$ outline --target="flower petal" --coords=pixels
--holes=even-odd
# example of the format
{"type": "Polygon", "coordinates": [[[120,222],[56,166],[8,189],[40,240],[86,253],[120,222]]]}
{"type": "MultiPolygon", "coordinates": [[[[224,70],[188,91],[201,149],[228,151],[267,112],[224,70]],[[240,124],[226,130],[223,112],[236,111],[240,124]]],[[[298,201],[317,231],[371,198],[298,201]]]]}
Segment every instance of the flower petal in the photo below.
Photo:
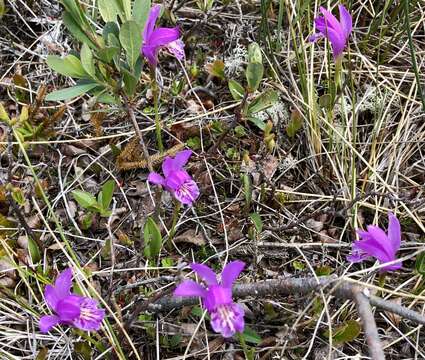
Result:
{"type": "Polygon", "coordinates": [[[60,320],[58,316],[54,315],[45,315],[47,316],[43,316],[40,318],[39,325],[40,330],[42,333],[46,333],[49,331],[60,322],[60,320]]]}
{"type": "MultiPolygon", "coordinates": [[[[372,225],[369,225],[367,228],[368,232],[371,237],[375,242],[377,247],[379,247],[386,253],[388,258],[390,258],[394,259],[395,257],[395,251],[393,251],[393,248],[391,243],[387,235],[380,227],[372,225]]],[[[369,242],[374,242],[371,240],[369,240],[369,242]]]]}
{"type": "Polygon", "coordinates": [[[243,270],[246,264],[242,261],[237,260],[229,263],[225,266],[222,272],[221,277],[221,284],[223,287],[227,287],[231,288],[232,287],[234,282],[243,270]]]}
{"type": "MultiPolygon", "coordinates": [[[[320,10],[324,16],[324,22],[326,25],[327,29],[332,29],[341,34],[343,33],[341,25],[334,15],[329,11],[323,7],[320,7],[320,10]]],[[[317,27],[317,22],[316,25],[317,27]]]]}
{"type": "Polygon", "coordinates": [[[55,282],[54,289],[55,287],[56,295],[60,298],[62,298],[70,294],[70,292],[72,284],[72,277],[73,273],[71,268],[69,268],[60,273],[55,282]]]}
{"type": "Polygon", "coordinates": [[[51,285],[46,285],[44,293],[44,295],[46,302],[48,305],[52,310],[56,310],[57,304],[60,299],[58,297],[56,293],[55,288],[51,285]]]}
{"type": "Polygon", "coordinates": [[[320,9],[324,16],[315,19],[316,28],[331,42],[333,51],[334,59],[341,55],[344,49],[346,41],[346,37],[341,25],[332,13],[325,9],[326,8],[321,7],[320,9]]]}
{"type": "Polygon", "coordinates": [[[396,253],[399,249],[401,245],[401,230],[400,223],[397,218],[396,216],[391,213],[388,214],[389,219],[388,232],[388,238],[391,244],[394,253],[396,253]]]}
{"type": "Polygon", "coordinates": [[[143,34],[143,38],[146,43],[149,39],[154,29],[161,10],[161,5],[157,4],[152,7],[149,12],[147,21],[146,22],[143,34]]]}
{"type": "Polygon", "coordinates": [[[219,284],[217,282],[216,275],[211,268],[203,264],[196,263],[192,263],[191,265],[191,269],[197,273],[208,285],[215,285],[219,284]]]}
{"type": "Polygon", "coordinates": [[[166,46],[166,47],[170,53],[176,57],[177,59],[182,60],[185,58],[185,54],[184,49],[185,45],[183,41],[180,39],[178,39],[178,40],[171,42],[167,45],[166,46]]]}
{"type": "MultiPolygon", "coordinates": [[[[179,190],[182,185],[186,182],[191,181],[192,179],[188,173],[186,171],[182,170],[174,171],[172,170],[167,176],[164,182],[165,186],[171,191],[173,192],[179,190]]],[[[168,165],[166,166],[170,166],[172,165],[168,165]]],[[[170,164],[170,162],[167,163],[170,164]]]]}
{"type": "Polygon", "coordinates": [[[348,39],[351,33],[352,29],[352,18],[345,6],[340,4],[338,7],[339,9],[340,19],[340,23],[345,36],[346,41],[348,39]]]}
{"type": "Polygon", "coordinates": [[[394,258],[389,256],[382,248],[380,244],[374,239],[369,240],[371,241],[361,241],[355,242],[355,246],[359,249],[361,250],[368,255],[377,259],[381,262],[386,262],[394,260],[394,258]]]}
{"type": "Polygon", "coordinates": [[[244,322],[244,311],[242,307],[238,304],[232,303],[232,304],[223,306],[218,308],[210,313],[211,319],[211,325],[214,331],[221,334],[223,337],[228,338],[232,336],[237,332],[243,332],[245,323],[244,322]]]}
{"type": "Polygon", "coordinates": [[[175,155],[175,156],[172,163],[173,169],[174,170],[179,170],[183,168],[187,163],[192,154],[192,150],[184,150],[179,152],[175,155]]]}
{"type": "Polygon", "coordinates": [[[150,65],[155,66],[156,66],[158,61],[157,59],[159,48],[154,46],[147,45],[143,45],[142,48],[142,52],[143,54],[147,59],[150,65]]]}
{"type": "Polygon", "coordinates": [[[193,202],[199,197],[200,193],[199,189],[196,183],[193,179],[188,179],[177,189],[174,191],[174,195],[176,199],[182,203],[184,205],[192,206],[193,202]]]}
{"type": "Polygon", "coordinates": [[[321,33],[319,32],[314,34],[309,37],[309,42],[313,42],[313,43],[320,39],[324,37],[325,36],[321,33]]]}
{"type": "Polygon", "coordinates": [[[158,185],[164,185],[164,181],[165,179],[159,174],[155,172],[151,172],[148,176],[148,178],[147,180],[152,183],[158,185]]]}
{"type": "Polygon", "coordinates": [[[191,280],[186,280],[177,286],[173,293],[173,296],[189,297],[198,296],[203,298],[206,294],[206,291],[202,286],[195,282],[191,280]]]}
{"type": "Polygon", "coordinates": [[[83,297],[80,306],[80,312],[79,316],[73,319],[72,325],[82,330],[88,331],[99,330],[102,322],[105,316],[105,310],[98,308],[98,301],[87,297],[83,297]]]}
{"type": "Polygon", "coordinates": [[[369,258],[371,256],[357,247],[355,242],[352,247],[352,253],[348,256],[347,257],[347,261],[348,261],[352,263],[358,263],[363,261],[369,258]]]}
{"type": "Polygon", "coordinates": [[[164,160],[162,164],[162,170],[165,177],[167,178],[173,170],[173,160],[171,157],[167,156],[164,160]]]}
{"type": "Polygon", "coordinates": [[[149,41],[146,42],[146,45],[148,45],[159,48],[179,39],[180,35],[180,32],[178,27],[170,28],[161,27],[156,29],[155,29],[150,36],[149,41]]]}
{"type": "Polygon", "coordinates": [[[83,297],[76,295],[69,295],[58,302],[56,311],[61,321],[68,322],[72,321],[80,315],[80,308],[81,304],[84,299],[83,297]]]}
{"type": "Polygon", "coordinates": [[[169,176],[171,172],[176,171],[183,170],[181,169],[185,166],[189,159],[192,154],[192,150],[183,150],[176,154],[175,158],[167,157],[165,159],[162,165],[162,169],[165,177],[169,176]]]}

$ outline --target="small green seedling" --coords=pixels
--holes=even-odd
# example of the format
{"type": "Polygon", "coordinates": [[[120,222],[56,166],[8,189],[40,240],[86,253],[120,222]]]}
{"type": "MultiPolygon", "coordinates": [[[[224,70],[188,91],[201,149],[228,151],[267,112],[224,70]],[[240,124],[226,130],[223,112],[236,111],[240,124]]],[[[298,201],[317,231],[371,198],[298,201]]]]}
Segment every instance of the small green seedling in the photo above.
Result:
{"type": "Polygon", "coordinates": [[[72,191],[72,195],[79,205],[90,212],[89,216],[93,213],[99,213],[103,217],[109,217],[113,212],[109,209],[112,199],[115,188],[115,180],[109,180],[103,184],[101,190],[98,194],[97,199],[91,194],[87,192],[79,190],[72,191]]]}

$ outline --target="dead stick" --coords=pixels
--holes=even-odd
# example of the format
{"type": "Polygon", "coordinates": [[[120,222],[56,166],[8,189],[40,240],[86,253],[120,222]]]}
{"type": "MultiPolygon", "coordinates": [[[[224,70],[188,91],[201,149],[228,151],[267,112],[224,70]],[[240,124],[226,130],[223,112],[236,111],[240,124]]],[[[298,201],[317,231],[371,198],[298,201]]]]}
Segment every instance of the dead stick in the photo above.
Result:
{"type": "MultiPolygon", "coordinates": [[[[276,295],[305,295],[318,290],[319,288],[334,287],[333,291],[333,295],[340,298],[349,299],[353,300],[353,289],[355,285],[342,281],[335,276],[319,277],[318,283],[314,277],[298,278],[289,278],[269,280],[246,284],[235,285],[233,293],[236,298],[255,297],[268,297],[276,295]]],[[[425,325],[425,317],[418,313],[405,307],[384,299],[372,295],[368,297],[370,304],[386,311],[394,313],[404,318],[420,324],[425,325]]],[[[167,296],[152,302],[147,306],[147,310],[158,313],[168,311],[185,306],[199,304],[198,298],[175,298],[167,296]]]]}
{"type": "Polygon", "coordinates": [[[385,360],[385,355],[383,351],[377,328],[375,320],[370,303],[370,299],[364,295],[360,287],[353,287],[352,293],[354,302],[356,303],[357,311],[362,321],[363,328],[368,346],[369,353],[372,359],[373,360],[385,360]]]}
{"type": "Polygon", "coordinates": [[[125,94],[121,94],[124,101],[126,111],[130,117],[131,120],[136,134],[140,141],[140,143],[142,147],[143,154],[147,162],[147,165],[150,172],[153,172],[153,168],[152,164],[146,145],[144,141],[143,135],[141,131],[134,113],[134,111],[128,100],[127,96],[125,94]]]}

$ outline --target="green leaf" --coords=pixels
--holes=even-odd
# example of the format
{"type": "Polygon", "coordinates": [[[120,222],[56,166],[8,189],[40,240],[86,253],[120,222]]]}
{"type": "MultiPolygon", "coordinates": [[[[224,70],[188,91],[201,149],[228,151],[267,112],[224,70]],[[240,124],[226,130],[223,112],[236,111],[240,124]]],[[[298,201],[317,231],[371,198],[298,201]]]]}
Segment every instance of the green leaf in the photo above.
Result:
{"type": "Polygon", "coordinates": [[[92,358],[92,350],[88,342],[82,341],[78,342],[77,341],[74,345],[74,349],[76,353],[82,357],[82,359],[87,360],[93,359],[92,358]]]}
{"type": "Polygon", "coordinates": [[[415,268],[418,273],[423,276],[425,275],[425,252],[423,252],[416,256],[415,268]]]}
{"type": "Polygon", "coordinates": [[[79,4],[79,3],[74,0],[61,0],[62,3],[66,10],[74,20],[79,26],[84,27],[87,23],[87,19],[86,21],[84,13],[82,10],[79,4]]]}
{"type": "Polygon", "coordinates": [[[144,242],[145,244],[144,253],[146,257],[152,259],[156,259],[159,255],[161,250],[162,244],[162,237],[159,228],[155,222],[151,217],[148,217],[144,227],[144,242]]]}
{"type": "Polygon", "coordinates": [[[84,43],[88,44],[91,48],[96,49],[97,45],[90,39],[82,29],[80,25],[76,22],[70,13],[64,11],[63,22],[66,27],[74,37],[76,39],[82,43],[84,43]]]}
{"type": "Polygon", "coordinates": [[[111,22],[115,22],[119,13],[119,10],[115,2],[110,0],[98,0],[98,3],[99,11],[103,20],[106,22],[104,23],[111,22]]]}
{"type": "Polygon", "coordinates": [[[305,269],[305,267],[304,263],[296,260],[295,259],[292,263],[293,268],[296,270],[301,271],[305,269]]]}
{"type": "Polygon", "coordinates": [[[253,223],[256,229],[257,233],[262,233],[263,223],[259,214],[257,213],[251,213],[250,216],[251,220],[253,223]]]}
{"type": "Polygon", "coordinates": [[[95,88],[95,87],[99,85],[95,83],[88,83],[84,84],[78,85],[72,87],[52,92],[46,96],[46,101],[58,101],[67,100],[81,95],[95,88]]]}
{"type": "Polygon", "coordinates": [[[0,19],[2,18],[6,11],[5,7],[4,0],[0,0],[0,19]]]}
{"type": "MultiPolygon", "coordinates": [[[[108,42],[110,45],[119,49],[121,49],[121,44],[117,37],[112,33],[109,33],[108,36],[108,42]]],[[[113,58],[115,65],[118,68],[120,68],[120,50],[113,58]]]]}
{"type": "Polygon", "coordinates": [[[260,84],[263,77],[264,69],[263,65],[260,63],[249,63],[246,69],[246,73],[245,73],[248,85],[248,89],[251,93],[256,91],[258,88],[260,84]]]}
{"type": "Polygon", "coordinates": [[[87,73],[93,78],[96,79],[96,72],[94,63],[93,54],[88,45],[84,43],[82,46],[80,55],[81,61],[82,66],[87,73]]]}
{"type": "Polygon", "coordinates": [[[213,62],[214,63],[208,64],[207,63],[206,68],[209,74],[222,80],[226,79],[225,78],[225,65],[223,61],[218,59],[213,62]]]}
{"type": "Polygon", "coordinates": [[[103,185],[100,192],[99,193],[100,201],[98,201],[101,206],[103,210],[108,210],[113,197],[113,195],[115,188],[115,181],[113,180],[107,180],[103,185]]]}
{"type": "Polygon", "coordinates": [[[303,127],[303,119],[301,114],[298,110],[294,110],[291,114],[290,120],[286,129],[286,131],[287,135],[291,138],[295,136],[298,131],[303,127]]]}
{"type": "Polygon", "coordinates": [[[334,270],[333,268],[327,265],[324,265],[320,266],[316,269],[315,270],[316,275],[319,276],[329,276],[334,270]]]}
{"type": "Polygon", "coordinates": [[[119,99],[108,93],[104,93],[104,92],[96,96],[96,100],[98,103],[109,104],[119,105],[120,103],[119,99]]]}
{"type": "Polygon", "coordinates": [[[151,6],[151,0],[135,0],[133,5],[132,18],[133,20],[137,22],[141,29],[144,29],[148,16],[151,6]]]}
{"type": "Polygon", "coordinates": [[[88,74],[87,74],[82,65],[81,61],[77,57],[73,55],[69,55],[64,58],[60,58],[59,56],[49,55],[46,60],[47,65],[53,70],[57,72],[62,75],[71,77],[76,78],[86,78],[88,74]]]}
{"type": "Polygon", "coordinates": [[[133,69],[136,63],[136,62],[140,55],[140,50],[142,42],[141,30],[137,22],[131,20],[124,23],[121,28],[120,32],[119,37],[121,44],[125,51],[127,56],[127,61],[131,69],[133,69]]]}
{"type": "Polygon", "coordinates": [[[249,343],[257,345],[263,340],[261,338],[254,330],[247,326],[245,326],[244,331],[242,334],[242,335],[247,343],[249,343]]]}
{"type": "MultiPolygon", "coordinates": [[[[352,341],[357,338],[361,331],[361,326],[357,321],[353,320],[348,320],[348,321],[339,326],[334,330],[333,335],[333,344],[337,345],[352,341]]],[[[329,337],[329,332],[328,330],[324,332],[324,336],[329,337]]]]}
{"type": "Polygon", "coordinates": [[[41,256],[40,250],[35,240],[34,240],[30,237],[28,237],[28,247],[29,253],[34,264],[39,262],[40,261],[42,257],[41,256]]]}
{"type": "Polygon", "coordinates": [[[128,96],[132,96],[135,92],[138,81],[138,80],[132,73],[125,69],[121,67],[121,73],[123,74],[124,88],[125,92],[128,96]]]}
{"type": "Polygon", "coordinates": [[[119,48],[117,47],[108,46],[104,48],[97,51],[97,55],[100,59],[106,63],[110,63],[113,59],[115,56],[119,54],[119,48]]]}
{"type": "Polygon", "coordinates": [[[228,85],[230,92],[233,98],[237,101],[242,99],[244,95],[245,91],[245,90],[241,84],[234,80],[229,80],[228,85]]]}
{"type": "Polygon", "coordinates": [[[255,125],[261,130],[264,131],[266,127],[266,125],[264,121],[256,117],[255,117],[250,116],[246,118],[255,125]]]}
{"type": "Polygon", "coordinates": [[[124,13],[127,20],[130,20],[131,18],[131,0],[119,0],[119,2],[121,2],[124,13]]]}
{"type": "MultiPolygon", "coordinates": [[[[108,45],[115,46],[118,44],[115,41],[112,45],[109,41],[109,34],[113,34],[118,40],[119,35],[119,31],[120,31],[118,26],[117,23],[113,22],[107,22],[104,27],[102,32],[102,36],[104,40],[108,45]]],[[[119,45],[119,41],[117,41],[118,43],[119,45]]]]}
{"type": "Polygon", "coordinates": [[[255,100],[251,102],[248,108],[248,114],[254,114],[264,110],[270,107],[275,104],[278,100],[278,95],[276,91],[272,90],[268,90],[260,95],[255,100]]]}
{"type": "Polygon", "coordinates": [[[79,190],[74,190],[73,192],[72,190],[72,195],[79,205],[84,208],[87,209],[97,204],[96,198],[91,194],[87,192],[79,190]]]}
{"type": "Polygon", "coordinates": [[[330,108],[332,105],[332,96],[329,94],[323,94],[318,100],[319,106],[322,108],[330,108]]]}
{"type": "MultiPolygon", "coordinates": [[[[47,347],[43,347],[38,353],[35,359],[36,360],[45,360],[47,357],[48,353],[48,349],[47,347]]],[[[0,0],[1,1],[3,0],[0,0]]]]}
{"type": "Polygon", "coordinates": [[[263,60],[262,59],[262,54],[260,46],[255,41],[248,46],[248,62],[251,63],[257,63],[262,64],[263,60]]]}
{"type": "Polygon", "coordinates": [[[244,189],[246,205],[244,206],[248,209],[250,207],[252,200],[252,191],[253,191],[251,178],[249,174],[244,173],[242,176],[243,189],[244,189]]]}
{"type": "Polygon", "coordinates": [[[21,189],[16,187],[17,188],[13,188],[11,192],[11,195],[13,199],[17,204],[21,206],[25,205],[26,200],[23,192],[21,189]]]}
{"type": "Polygon", "coordinates": [[[81,223],[81,226],[83,230],[87,230],[92,226],[94,215],[90,212],[83,216],[81,223]]]}

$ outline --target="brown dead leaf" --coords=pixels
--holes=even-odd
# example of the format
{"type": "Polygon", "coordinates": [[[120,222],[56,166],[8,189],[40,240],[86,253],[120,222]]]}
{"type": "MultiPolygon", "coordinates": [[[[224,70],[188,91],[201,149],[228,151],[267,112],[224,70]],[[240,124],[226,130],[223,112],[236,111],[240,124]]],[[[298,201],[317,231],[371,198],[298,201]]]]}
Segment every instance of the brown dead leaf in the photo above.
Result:
{"type": "MultiPolygon", "coordinates": [[[[384,311],[384,314],[391,320],[394,325],[398,327],[400,323],[401,319],[401,316],[391,312],[384,311]]],[[[402,299],[400,298],[396,298],[394,299],[390,299],[389,301],[397,305],[401,306],[402,304],[402,299]]]]}
{"type": "Polygon", "coordinates": [[[264,176],[269,180],[271,180],[278,167],[279,163],[278,159],[275,157],[271,155],[267,155],[265,159],[261,162],[262,170],[263,168],[264,176]]]}
{"type": "Polygon", "coordinates": [[[175,243],[188,243],[199,246],[206,245],[206,241],[202,233],[197,234],[195,230],[193,229],[189,229],[182,234],[175,237],[174,240],[175,243]]]}
{"type": "Polygon", "coordinates": [[[323,222],[314,220],[315,219],[308,219],[305,224],[308,228],[316,232],[320,232],[323,228],[324,226],[323,222]]]}
{"type": "Polygon", "coordinates": [[[183,141],[190,137],[199,136],[199,127],[197,124],[193,123],[178,123],[180,124],[175,124],[171,126],[171,132],[175,135],[177,139],[183,141]]]}

